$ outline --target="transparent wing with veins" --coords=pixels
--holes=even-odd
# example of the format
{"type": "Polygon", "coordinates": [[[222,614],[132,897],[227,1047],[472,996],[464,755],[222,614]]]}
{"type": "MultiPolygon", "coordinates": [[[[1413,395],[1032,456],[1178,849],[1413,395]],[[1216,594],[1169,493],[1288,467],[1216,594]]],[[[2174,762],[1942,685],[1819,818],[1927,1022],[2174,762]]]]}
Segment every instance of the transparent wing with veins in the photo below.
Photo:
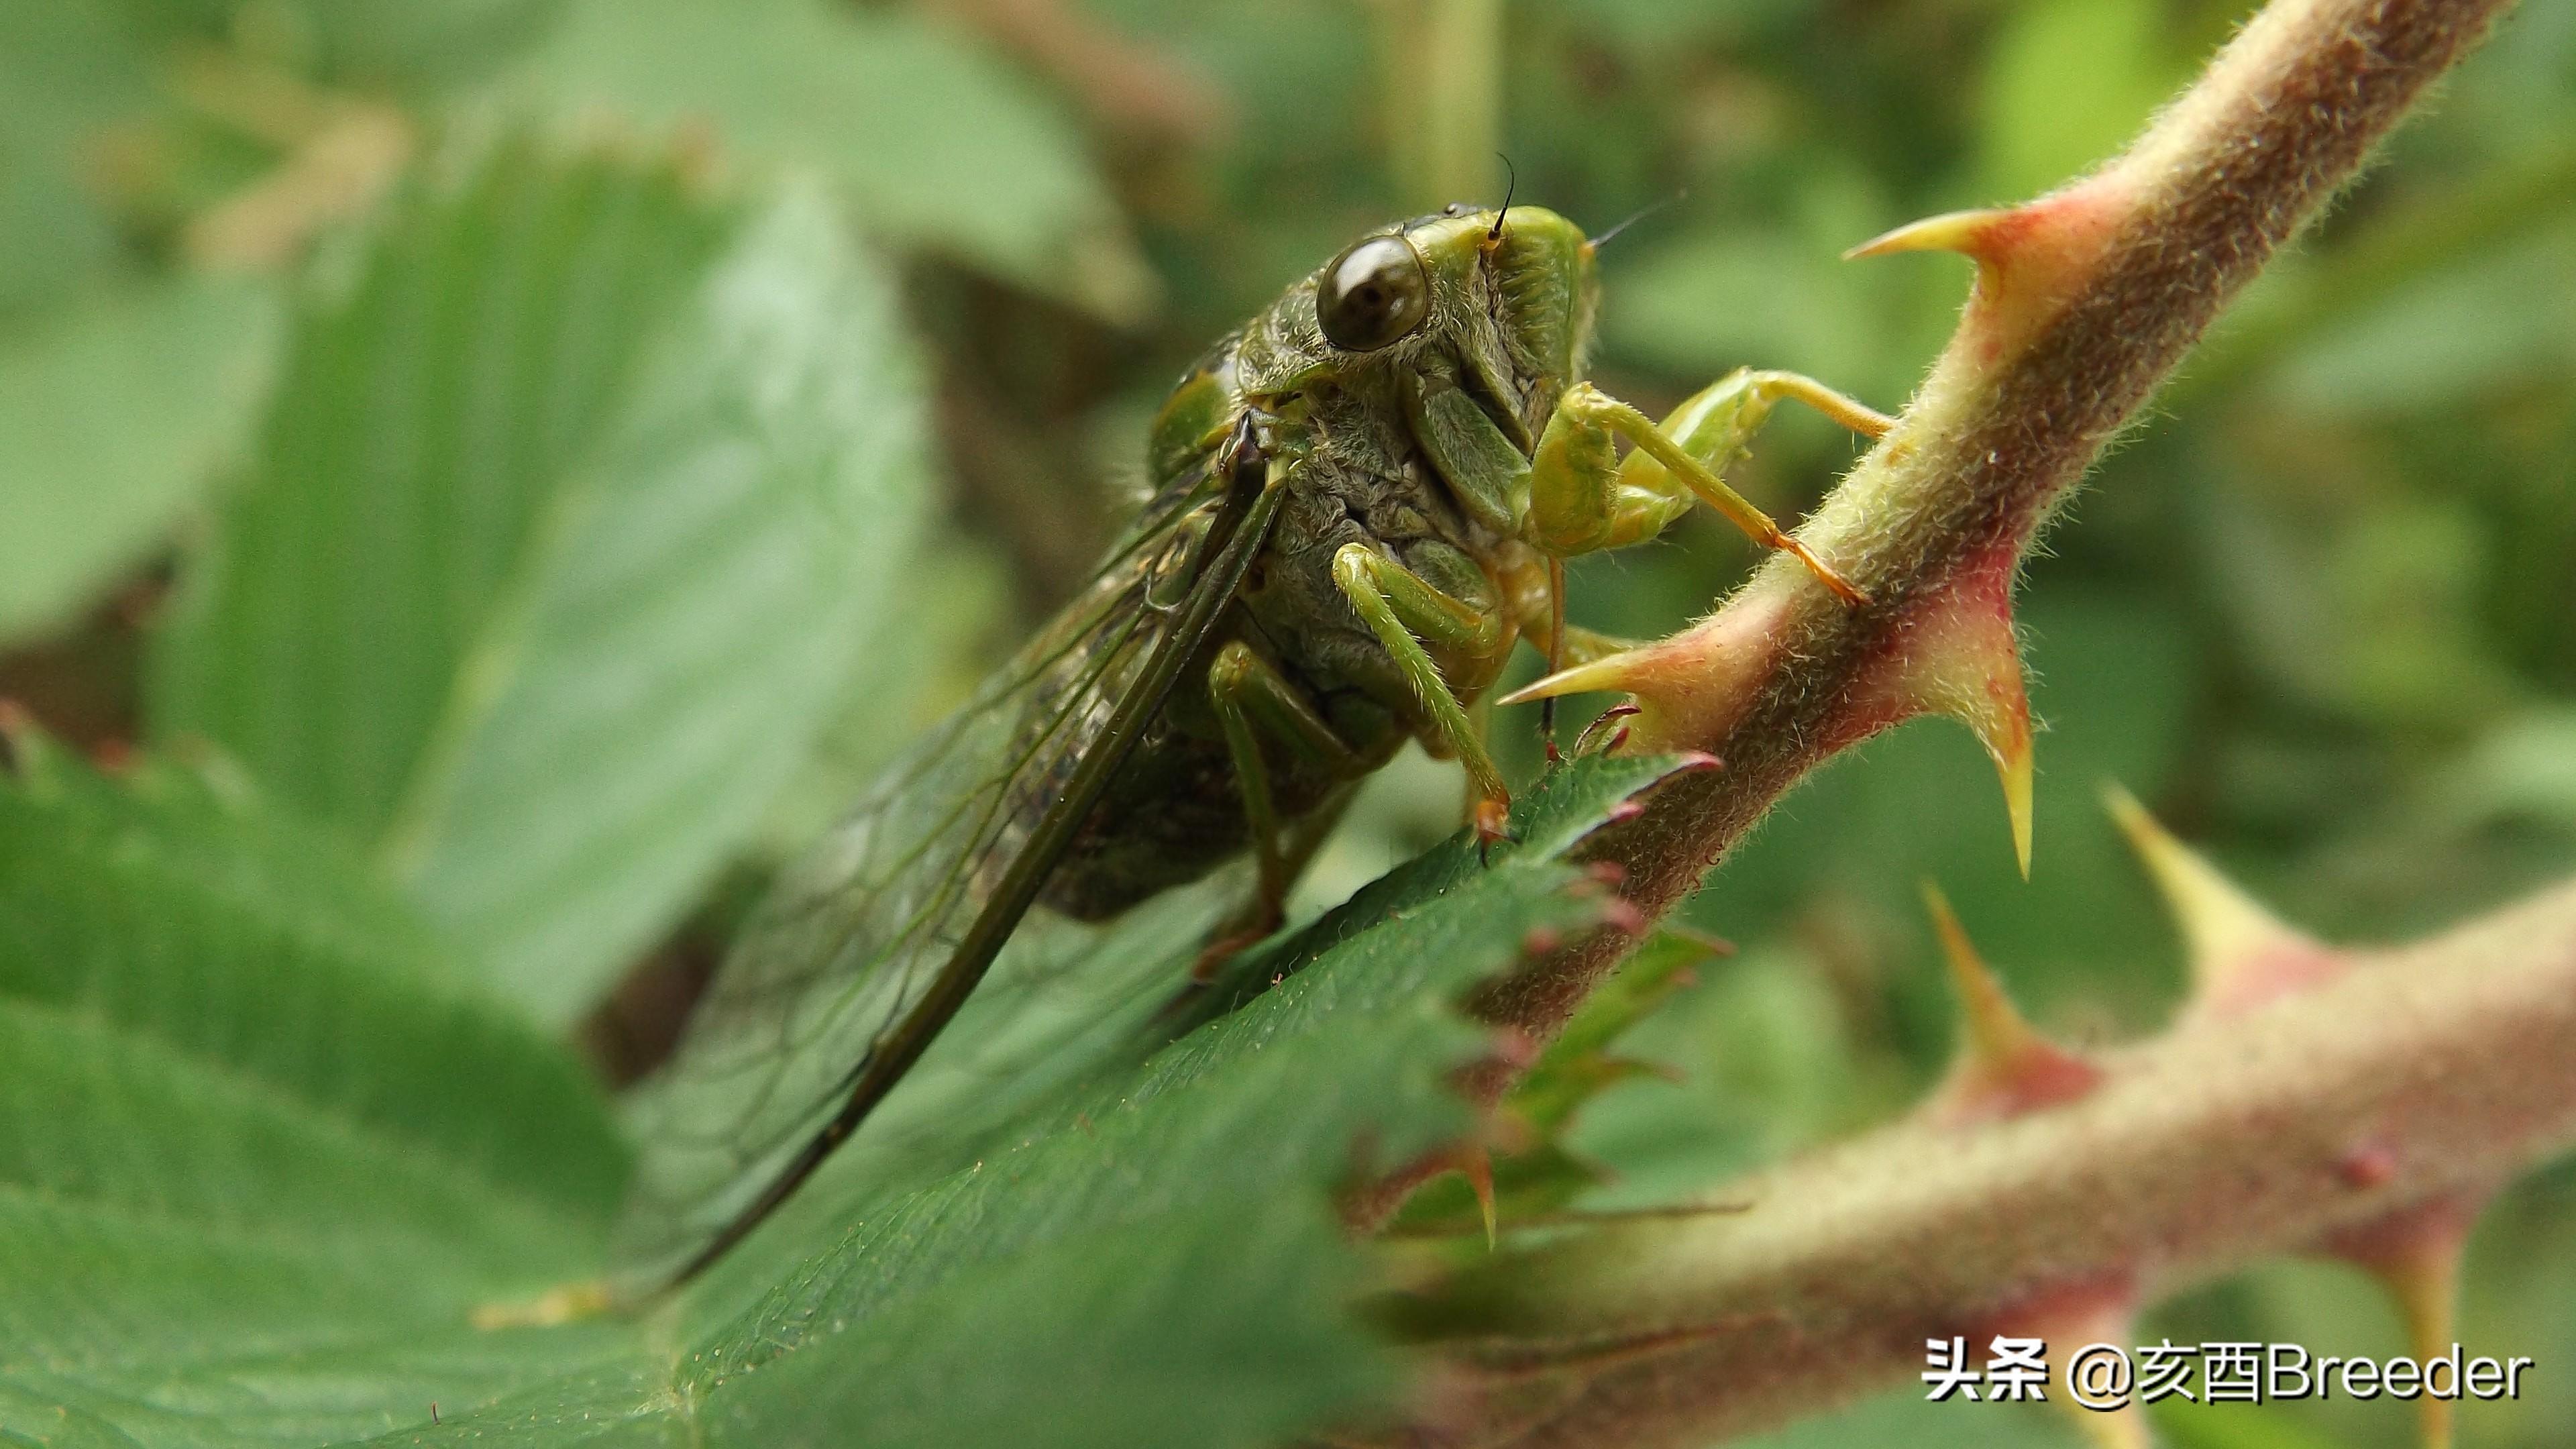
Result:
{"type": "Polygon", "coordinates": [[[861,1071],[926,992],[1103,729],[1175,615],[1163,607],[1173,574],[1192,570],[1220,491],[1212,479],[1193,473],[1164,491],[1079,598],[782,875],[721,968],[670,1063],[638,1089],[629,1107],[638,1165],[611,1251],[621,1287],[658,1288],[724,1233],[838,1114],[861,1071]]]}

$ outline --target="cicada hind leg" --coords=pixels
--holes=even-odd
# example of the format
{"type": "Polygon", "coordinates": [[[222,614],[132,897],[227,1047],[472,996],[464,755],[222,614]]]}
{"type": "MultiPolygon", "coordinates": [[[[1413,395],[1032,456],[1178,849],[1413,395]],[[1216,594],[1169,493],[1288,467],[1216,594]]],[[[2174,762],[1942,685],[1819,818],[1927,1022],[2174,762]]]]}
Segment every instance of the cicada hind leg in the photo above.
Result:
{"type": "Polygon", "coordinates": [[[1257,868],[1255,895],[1242,912],[1222,926],[1193,966],[1192,981],[1203,985],[1231,955],[1269,935],[1283,923],[1286,900],[1305,864],[1319,846],[1338,810],[1319,811],[1292,824],[1283,822],[1277,807],[1264,740],[1274,741],[1294,757],[1335,780],[1354,781],[1367,769],[1358,753],[1338,735],[1306,693],[1248,643],[1237,639],[1220,648],[1207,676],[1208,695],[1221,726],[1240,792],[1257,868]]]}
{"type": "MultiPolygon", "coordinates": [[[[1470,779],[1470,819],[1485,846],[1505,839],[1510,799],[1479,722],[1445,676],[1432,648],[1474,672],[1478,685],[1495,673],[1518,635],[1509,612],[1472,559],[1440,544],[1417,543],[1418,569],[1362,542],[1340,548],[1332,563],[1332,580],[1385,650],[1414,705],[1423,742],[1435,753],[1460,759],[1470,779]]],[[[1338,807],[1308,813],[1292,824],[1283,819],[1275,801],[1265,740],[1328,779],[1355,783],[1372,764],[1338,735],[1308,693],[1249,643],[1236,639],[1219,650],[1206,682],[1240,788],[1259,875],[1254,901],[1201,955],[1192,977],[1203,982],[1233,953],[1267,935],[1282,923],[1287,893],[1328,830],[1338,807]]]]}

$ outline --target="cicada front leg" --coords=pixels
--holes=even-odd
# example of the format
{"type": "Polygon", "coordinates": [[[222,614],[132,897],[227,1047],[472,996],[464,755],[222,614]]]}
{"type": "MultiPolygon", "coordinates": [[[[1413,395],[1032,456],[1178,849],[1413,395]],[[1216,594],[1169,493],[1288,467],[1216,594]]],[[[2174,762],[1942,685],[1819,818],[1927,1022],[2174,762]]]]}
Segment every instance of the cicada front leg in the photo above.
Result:
{"type": "Polygon", "coordinates": [[[1779,400],[1794,398],[1864,436],[1877,437],[1892,426],[1892,419],[1821,383],[1793,372],[1738,370],[1689,399],[1659,424],[1637,409],[1583,382],[1567,390],[1542,435],[1531,467],[1528,542],[1553,559],[1650,540],[1698,501],[1708,504],[1758,543],[1791,552],[1848,603],[1866,603],[1866,595],[1724,482],[1722,470],[1744,452],[1779,400]],[[1624,459],[1617,452],[1620,437],[1632,445],[1624,459]]]}
{"type": "Polygon", "coordinates": [[[1425,645],[1435,646],[1451,657],[1473,661],[1481,682],[1495,672],[1517,637],[1502,605],[1475,566],[1459,554],[1449,579],[1438,581],[1360,542],[1345,544],[1333,558],[1332,575],[1336,585],[1387,651],[1421,710],[1433,752],[1457,757],[1466,771],[1476,798],[1470,814],[1480,840],[1487,844],[1505,838],[1510,796],[1481,732],[1425,645]]]}

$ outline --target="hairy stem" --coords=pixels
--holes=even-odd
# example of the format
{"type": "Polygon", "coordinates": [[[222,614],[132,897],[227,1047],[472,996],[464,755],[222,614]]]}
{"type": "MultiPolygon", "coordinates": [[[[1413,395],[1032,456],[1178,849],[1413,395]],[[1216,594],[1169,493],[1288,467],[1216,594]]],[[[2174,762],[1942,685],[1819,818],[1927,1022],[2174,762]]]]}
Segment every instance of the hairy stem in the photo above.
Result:
{"type": "Polygon", "coordinates": [[[2100,1086],[2054,1108],[1967,1127],[1930,1112],[1726,1188],[1744,1213],[1642,1220],[1598,1228],[1569,1243],[1502,1257],[1393,1310],[1419,1337],[1445,1341],[1474,1392],[1456,1397],[1437,1442],[1486,1446],[1692,1444],[1769,1425],[1920,1373],[1927,1339],[2015,1321],[2044,1328],[2051,1306],[2097,1297],[2125,1304],[2273,1253],[2319,1248],[2436,1203],[2469,1199],[2576,1141],[2576,882],[2424,945],[2355,959],[2336,978],[2243,1014],[2197,1022],[2102,1061],[2100,1086]]]}
{"type": "MultiPolygon", "coordinates": [[[[1590,685],[1634,688],[1655,724],[1637,746],[1705,750],[1726,768],[1679,779],[1591,851],[1627,871],[1626,894],[1651,917],[1671,909],[1799,777],[1835,752],[1911,715],[1945,707],[1906,667],[1944,636],[2006,611],[2010,578],[2033,534],[2235,294],[2361,165],[2429,83],[2469,49],[2508,0],[2274,0],[2127,154],[2090,178],[1942,241],[1978,257],[1981,275],[1958,332],[1905,412],[1802,529],[1800,538],[1872,598],[1849,608],[1793,560],[1776,556],[1715,614],[1677,637],[1597,671],[1590,685]]],[[[1488,1019],[1543,1035],[1554,1030],[1629,941],[1604,934],[1487,989],[1477,1008],[1488,1019]]]]}
{"type": "MultiPolygon", "coordinates": [[[[2041,1311],[2127,1313],[2145,1291],[2342,1230],[2379,1232],[2495,1182],[2576,1136],[2576,887],[2527,908],[2251,1012],[2206,1012],[2166,1039],[2113,1060],[2073,1099],[1976,1123],[1925,1116],[1737,1188],[1755,1212],[1603,1229],[1548,1251],[1514,1255],[1390,1307],[1396,1321],[1439,1347],[1454,1389],[1405,1434],[1438,1445],[1684,1444],[1772,1423],[1921,1369],[1924,1338],[2041,1311]]],[[[1573,671],[1531,693],[1623,688],[1641,705],[1632,748],[1704,750],[1724,765],[1676,779],[1589,848],[1649,919],[1671,909],[1799,777],[1835,752],[1919,713],[1966,720],[1998,759],[2020,836],[2028,821],[2029,724],[2008,600],[2023,551],[2105,444],[2146,402],[2227,303],[2362,164],[2430,83],[2474,45],[2507,0],[2274,0],[2126,154],[2094,174],[2025,206],[1920,223],[1866,249],[1952,248],[1976,259],[1979,277],[1956,335],[1901,418],[1800,532],[1805,543],[1870,597],[1848,607],[1795,561],[1776,557],[1713,615],[1671,639],[1573,671]]],[[[1480,993],[1477,1014],[1533,1038],[1550,1036],[1634,937],[1606,932],[1567,946],[1480,993]]],[[[1516,1069],[1498,1058],[1467,1083],[1490,1101],[1516,1069]]]]}

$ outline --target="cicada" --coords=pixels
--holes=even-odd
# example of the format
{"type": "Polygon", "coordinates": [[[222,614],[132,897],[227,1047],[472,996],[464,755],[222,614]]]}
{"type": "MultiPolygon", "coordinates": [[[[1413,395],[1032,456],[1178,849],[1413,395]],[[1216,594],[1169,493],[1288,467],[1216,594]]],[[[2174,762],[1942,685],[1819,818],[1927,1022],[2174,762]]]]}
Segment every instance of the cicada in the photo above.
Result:
{"type": "Polygon", "coordinates": [[[1210,349],[1169,394],[1147,440],[1150,498],[1080,596],[784,875],[715,979],[672,1060],[646,1089],[638,1172],[617,1248],[627,1282],[672,1283],[696,1273],[751,1230],[860,1127],[966,1001],[1031,911],[1097,922],[1249,853],[1252,897],[1210,954],[1274,928],[1302,857],[1341,799],[1410,738],[1465,767],[1474,829],[1491,842],[1504,831],[1508,789],[1470,712],[1524,637],[1562,664],[1607,647],[1563,623],[1564,560],[1651,539],[1698,502],[1712,506],[1762,544],[1797,552],[1831,589],[1857,602],[1859,593],[1720,479],[1778,400],[1797,399],[1873,436],[1888,420],[1820,383],[1786,372],[1737,371],[1657,421],[1583,381],[1598,299],[1594,242],[1561,215],[1508,202],[1498,211],[1456,206],[1363,236],[1210,349]]]}

